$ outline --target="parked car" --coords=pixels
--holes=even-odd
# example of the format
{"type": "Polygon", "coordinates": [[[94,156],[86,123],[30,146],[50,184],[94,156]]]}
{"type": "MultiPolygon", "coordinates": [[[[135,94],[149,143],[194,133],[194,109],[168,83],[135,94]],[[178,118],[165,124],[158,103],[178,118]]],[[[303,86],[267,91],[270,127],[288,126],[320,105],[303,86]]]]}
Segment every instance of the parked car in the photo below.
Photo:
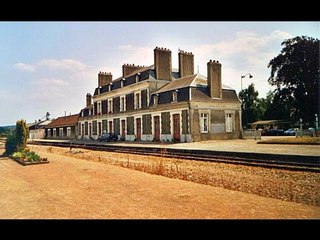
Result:
{"type": "Polygon", "coordinates": [[[265,134],[267,136],[283,136],[284,134],[284,130],[282,129],[270,129],[266,131],[265,134]]]}
{"type": "Polygon", "coordinates": [[[118,141],[118,136],[116,134],[112,133],[103,133],[98,139],[100,142],[105,141],[109,142],[110,141],[118,141]]]}
{"type": "Polygon", "coordinates": [[[284,131],[284,135],[291,136],[295,136],[296,132],[294,128],[289,128],[288,130],[284,131]]]}

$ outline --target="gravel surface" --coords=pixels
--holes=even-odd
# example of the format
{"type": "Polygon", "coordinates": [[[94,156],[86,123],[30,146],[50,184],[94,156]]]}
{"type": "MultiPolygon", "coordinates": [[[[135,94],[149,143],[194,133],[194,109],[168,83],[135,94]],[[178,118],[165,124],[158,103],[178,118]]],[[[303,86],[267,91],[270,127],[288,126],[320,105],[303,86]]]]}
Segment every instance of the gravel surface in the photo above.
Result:
{"type": "Polygon", "coordinates": [[[70,148],[65,148],[41,146],[29,145],[30,149],[41,152],[56,153],[92,161],[99,162],[137,170],[168,177],[180,179],[227,189],[256,194],[261,196],[275,198],[287,201],[296,202],[311,205],[320,206],[320,173],[315,173],[262,168],[219,163],[194,161],[169,158],[137,155],[100,151],[96,151],[73,148],[70,152],[70,148]]]}

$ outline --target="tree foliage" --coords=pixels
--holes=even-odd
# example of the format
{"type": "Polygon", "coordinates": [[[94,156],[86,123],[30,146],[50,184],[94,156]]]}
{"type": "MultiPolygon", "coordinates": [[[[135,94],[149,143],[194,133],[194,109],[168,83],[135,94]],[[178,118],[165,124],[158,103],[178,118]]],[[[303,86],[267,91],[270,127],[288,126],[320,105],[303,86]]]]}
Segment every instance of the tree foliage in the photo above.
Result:
{"type": "Polygon", "coordinates": [[[271,115],[277,116],[278,119],[290,118],[291,121],[296,121],[300,118],[310,125],[313,125],[315,117],[315,113],[319,115],[319,72],[319,50],[320,44],[319,39],[303,36],[285,40],[282,44],[283,48],[278,56],[274,58],[269,62],[268,67],[271,68],[271,75],[268,80],[270,84],[277,87],[274,92],[274,98],[269,110],[267,111],[267,115],[271,115]]]}
{"type": "Polygon", "coordinates": [[[256,91],[253,83],[251,83],[248,87],[248,88],[243,90],[239,93],[239,97],[242,102],[242,122],[243,126],[247,126],[249,124],[247,123],[252,123],[260,119],[264,112],[263,101],[264,100],[259,99],[258,96],[259,95],[258,91],[256,91]]]}
{"type": "Polygon", "coordinates": [[[17,121],[16,124],[16,148],[18,151],[22,150],[26,147],[26,143],[28,138],[28,128],[26,122],[27,121],[20,119],[22,120],[17,121]]]}
{"type": "Polygon", "coordinates": [[[9,155],[16,151],[16,139],[15,134],[9,134],[6,139],[5,146],[5,154],[9,155]]]}

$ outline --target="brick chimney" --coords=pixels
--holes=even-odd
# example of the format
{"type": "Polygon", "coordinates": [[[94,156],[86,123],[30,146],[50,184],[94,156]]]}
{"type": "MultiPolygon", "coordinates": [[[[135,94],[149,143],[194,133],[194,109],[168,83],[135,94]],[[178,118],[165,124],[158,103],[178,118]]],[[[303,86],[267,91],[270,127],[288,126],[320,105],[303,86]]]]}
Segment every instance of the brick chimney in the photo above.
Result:
{"type": "Polygon", "coordinates": [[[164,48],[160,48],[156,47],[154,50],[154,65],[156,77],[156,79],[163,80],[172,80],[172,68],[171,55],[171,51],[168,49],[164,48]]]}
{"type": "Polygon", "coordinates": [[[89,107],[92,103],[92,97],[90,93],[87,93],[86,98],[86,107],[89,107]]]}
{"type": "Polygon", "coordinates": [[[210,97],[213,98],[217,98],[221,99],[222,97],[222,92],[221,73],[221,64],[218,62],[220,61],[210,60],[207,64],[207,69],[208,73],[207,78],[207,82],[209,90],[210,97]]]}
{"type": "Polygon", "coordinates": [[[182,50],[180,50],[178,54],[179,62],[179,71],[180,77],[184,77],[186,76],[193,75],[194,73],[194,54],[193,56],[192,52],[186,52],[182,50]]]}
{"type": "Polygon", "coordinates": [[[112,82],[112,74],[110,73],[102,72],[100,71],[98,75],[98,86],[101,87],[107,85],[107,84],[112,82]]]}
{"type": "Polygon", "coordinates": [[[129,75],[133,72],[139,69],[141,69],[145,67],[146,66],[142,66],[136,65],[136,66],[133,64],[123,64],[122,69],[123,77],[127,77],[129,75]]]}

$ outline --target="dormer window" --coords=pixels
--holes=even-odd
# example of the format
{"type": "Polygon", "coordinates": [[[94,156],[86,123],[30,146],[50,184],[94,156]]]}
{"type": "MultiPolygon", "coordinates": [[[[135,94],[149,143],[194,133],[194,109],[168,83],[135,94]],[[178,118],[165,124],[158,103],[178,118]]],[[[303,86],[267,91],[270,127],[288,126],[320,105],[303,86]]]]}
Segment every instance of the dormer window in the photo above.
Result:
{"type": "Polygon", "coordinates": [[[175,90],[172,94],[172,102],[177,102],[177,98],[178,90],[175,90]]]}
{"type": "Polygon", "coordinates": [[[142,74],[138,73],[136,75],[136,81],[134,82],[138,83],[140,80],[141,75],[142,74]]]}
{"type": "Polygon", "coordinates": [[[153,96],[153,101],[154,105],[157,105],[158,103],[158,96],[160,95],[157,94],[153,96]]]}
{"type": "Polygon", "coordinates": [[[123,86],[124,88],[124,81],[127,79],[123,78],[122,78],[120,82],[122,88],[123,86]]]}
{"type": "Polygon", "coordinates": [[[112,85],[114,84],[110,83],[109,86],[109,90],[107,91],[112,91],[112,85]]]}

